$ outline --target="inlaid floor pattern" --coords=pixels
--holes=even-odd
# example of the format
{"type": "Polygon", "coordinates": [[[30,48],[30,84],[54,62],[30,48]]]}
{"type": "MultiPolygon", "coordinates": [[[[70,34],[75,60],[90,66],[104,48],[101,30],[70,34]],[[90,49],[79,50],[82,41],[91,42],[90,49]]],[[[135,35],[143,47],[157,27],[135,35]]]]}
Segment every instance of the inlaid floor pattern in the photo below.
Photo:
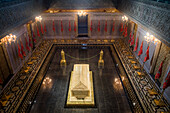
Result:
{"type": "Polygon", "coordinates": [[[131,111],[127,98],[123,89],[123,88],[122,84],[118,84],[120,81],[119,76],[115,68],[115,64],[112,58],[109,47],[105,47],[99,46],[99,47],[83,49],[77,47],[77,48],[74,47],[64,48],[65,53],[70,55],[76,58],[89,58],[99,53],[101,49],[104,51],[104,68],[102,69],[98,69],[98,63],[99,55],[93,58],[85,60],[79,60],[66,56],[67,65],[66,69],[60,67],[60,58],[61,48],[56,48],[56,52],[53,58],[45,76],[45,78],[48,77],[53,80],[48,84],[42,84],[38,93],[36,97],[33,105],[30,111],[30,113],[131,113],[131,111]],[[69,77],[73,69],[73,65],[77,63],[84,64],[90,64],[90,69],[93,73],[94,85],[96,104],[96,108],[65,108],[65,102],[66,100],[69,81],[69,77]]]}

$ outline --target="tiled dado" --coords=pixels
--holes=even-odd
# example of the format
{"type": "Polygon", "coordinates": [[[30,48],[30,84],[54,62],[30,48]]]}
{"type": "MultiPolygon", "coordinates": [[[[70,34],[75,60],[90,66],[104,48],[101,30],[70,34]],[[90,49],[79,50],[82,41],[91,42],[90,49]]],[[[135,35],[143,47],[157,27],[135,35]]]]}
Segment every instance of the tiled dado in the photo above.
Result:
{"type": "Polygon", "coordinates": [[[28,60],[28,61],[24,63],[24,65],[21,69],[12,79],[8,85],[4,88],[2,93],[0,95],[0,100],[2,104],[2,109],[0,109],[1,112],[8,112],[8,113],[12,112],[16,112],[16,111],[21,103],[27,92],[38,72],[42,64],[48,53],[48,52],[52,46],[51,41],[46,41],[44,40],[36,49],[32,54],[32,55],[28,60]]]}
{"type": "Polygon", "coordinates": [[[24,99],[23,99],[21,104],[20,104],[18,109],[17,112],[22,113],[29,112],[30,108],[34,102],[35,101],[33,101],[36,96],[38,92],[40,87],[41,87],[41,83],[43,82],[44,76],[46,73],[48,68],[47,67],[51,64],[49,63],[51,60],[51,58],[53,58],[55,54],[54,54],[56,50],[55,47],[53,47],[48,51],[46,52],[49,53],[46,57],[43,63],[43,65],[41,65],[41,67],[39,71],[36,76],[35,80],[33,81],[31,86],[27,92],[27,94],[26,94],[24,99]]]}
{"type": "MultiPolygon", "coordinates": [[[[53,44],[75,44],[80,43],[78,44],[91,43],[101,44],[105,44],[115,41],[113,40],[82,40],[75,39],[73,40],[43,40],[40,44],[35,50],[32,54],[28,61],[24,63],[24,65],[21,69],[12,79],[3,90],[3,91],[0,95],[0,100],[2,104],[2,108],[0,110],[2,112],[9,112],[7,113],[13,112],[17,112],[18,108],[22,107],[20,106],[23,105],[27,105],[25,104],[21,104],[24,102],[22,102],[24,98],[28,98],[30,97],[26,96],[27,92],[34,81],[34,80],[39,78],[37,78],[37,74],[49,52],[53,44]]],[[[32,90],[36,90],[38,86],[37,86],[32,90]]],[[[22,111],[24,109],[18,109],[22,111]]],[[[25,106],[24,108],[26,108],[25,106]]]]}
{"type": "Polygon", "coordinates": [[[112,44],[111,48],[112,54],[113,55],[116,62],[120,78],[121,78],[124,88],[125,91],[129,102],[130,107],[131,105],[131,110],[135,113],[143,113],[144,111],[138,98],[134,90],[133,86],[132,86],[130,81],[129,80],[127,75],[126,77],[126,73],[123,67],[123,65],[122,65],[120,60],[115,49],[114,48],[112,44]]]}
{"type": "MultiPolygon", "coordinates": [[[[139,69],[138,70],[143,72],[146,76],[139,77],[135,72],[134,65],[139,66],[141,66],[140,65],[136,59],[134,57],[130,51],[124,44],[123,40],[92,40],[86,40],[76,39],[72,40],[43,40],[42,42],[36,49],[33,53],[29,60],[26,62],[24,66],[8,85],[3,91],[4,92],[0,95],[1,99],[2,104],[3,102],[3,108],[0,110],[3,112],[15,112],[19,109],[20,112],[25,111],[25,109],[20,109],[23,105],[26,110],[28,106],[21,101],[26,100],[28,100],[23,102],[29,102],[29,99],[29,98],[33,96],[26,95],[32,83],[35,85],[32,85],[31,91],[35,92],[33,90],[37,91],[37,87],[35,84],[40,84],[41,79],[42,81],[41,75],[39,78],[38,72],[41,66],[43,69],[42,64],[45,65],[49,63],[44,62],[45,58],[49,58],[47,56],[53,44],[105,44],[109,44],[113,43],[113,44],[118,55],[124,67],[132,86],[128,83],[128,85],[126,81],[127,88],[126,88],[128,95],[129,99],[136,99],[133,93],[130,93],[132,89],[134,89],[141,104],[144,109],[144,111],[149,113],[152,112],[165,112],[169,110],[169,105],[165,99],[163,98],[164,101],[166,105],[165,107],[157,107],[154,102],[153,100],[155,99],[159,99],[161,95],[155,96],[150,96],[148,93],[147,89],[149,89],[153,88],[158,92],[160,92],[153,82],[150,77],[146,72],[139,69]],[[133,58],[134,58],[134,59],[133,63],[129,60],[133,58]],[[125,51],[129,52],[129,54],[122,52],[125,51]],[[4,96],[5,94],[6,100],[3,100],[4,96]],[[127,57],[127,56],[131,56],[132,57],[127,57]],[[33,83],[34,82],[38,82],[37,83],[33,83]]],[[[135,108],[136,106],[135,111],[141,111],[141,107],[136,102],[135,108]]],[[[131,101],[134,102],[138,100],[136,100],[131,101]]],[[[33,94],[34,96],[34,93],[30,93],[33,94]]]]}
{"type": "Polygon", "coordinates": [[[130,81],[138,97],[143,108],[146,113],[152,113],[168,112],[169,110],[169,106],[170,106],[165,98],[161,99],[165,102],[165,107],[159,107],[154,103],[154,99],[160,99],[161,94],[160,90],[155,84],[148,74],[141,68],[139,67],[142,67],[139,63],[137,59],[133,55],[130,50],[125,44],[123,39],[118,39],[120,40],[116,40],[113,44],[115,48],[124,67],[130,81]],[[159,94],[156,96],[152,96],[148,93],[148,89],[155,89],[159,94]],[[137,71],[143,73],[142,75],[138,75],[137,71]],[[132,59],[134,60],[131,60],[132,59]]]}

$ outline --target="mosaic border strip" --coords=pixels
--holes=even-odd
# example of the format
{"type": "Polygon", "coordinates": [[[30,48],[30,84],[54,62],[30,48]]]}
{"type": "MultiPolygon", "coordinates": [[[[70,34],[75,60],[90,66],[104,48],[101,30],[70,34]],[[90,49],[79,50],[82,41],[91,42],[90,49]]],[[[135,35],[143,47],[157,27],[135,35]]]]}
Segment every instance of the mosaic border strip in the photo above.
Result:
{"type": "MultiPolygon", "coordinates": [[[[139,101],[136,95],[135,94],[135,93],[132,86],[131,86],[130,82],[126,76],[125,81],[123,81],[124,89],[125,90],[127,95],[130,102],[131,110],[134,112],[142,113],[143,111],[143,110],[139,101]],[[135,103],[135,106],[133,106],[133,103],[135,103]]],[[[109,39],[108,41],[107,39],[108,43],[104,42],[103,43],[103,39],[100,43],[95,43],[95,41],[92,43],[95,44],[95,46],[99,46],[103,45],[106,46],[110,46],[110,47],[112,50],[112,54],[116,52],[115,51],[113,48],[112,42],[111,44],[109,39]]],[[[35,93],[34,96],[30,97],[28,95],[28,97],[25,101],[27,102],[23,102],[27,104],[27,105],[22,106],[26,108],[24,108],[19,110],[21,112],[28,111],[30,106],[28,106],[28,100],[29,100],[32,102],[34,99],[36,95],[35,93]],[[30,100],[31,98],[33,100],[30,100]]],[[[61,43],[62,42],[58,41],[59,43],[56,45],[60,46],[64,45],[62,44],[70,46],[74,46],[75,44],[71,43],[72,44],[68,43],[70,44],[66,43],[61,43]]],[[[92,46],[91,43],[89,44],[88,45],[88,46],[92,46]]],[[[56,44],[55,40],[54,42],[54,46],[56,44]]],[[[81,45],[81,43],[78,44],[80,47],[81,45]]],[[[35,89],[35,91],[39,90],[37,89],[39,88],[35,89]]],[[[114,55],[115,57],[119,57],[116,55],[116,56],[114,55]]],[[[77,44],[77,43],[76,41],[76,46],[77,44]]],[[[118,60],[120,61],[119,58],[118,60]]],[[[119,75],[121,76],[120,73],[119,75]]]]}
{"type": "Polygon", "coordinates": [[[22,101],[22,100],[26,94],[36,75],[40,67],[41,64],[42,66],[42,59],[46,58],[46,54],[47,55],[45,51],[47,51],[49,47],[51,42],[49,41],[43,41],[36,49],[33,53],[29,59],[24,65],[21,69],[15,76],[13,79],[3,91],[0,95],[2,103],[3,102],[4,102],[4,106],[3,107],[0,111],[2,112],[6,112],[10,113],[12,112],[16,112],[16,111],[19,106],[19,105],[22,101]],[[4,95],[10,98],[7,99],[9,100],[2,101],[2,99],[4,95]],[[46,48],[45,49],[42,47],[46,46],[46,48]],[[33,62],[30,64],[28,63],[33,62]]]}
{"type": "Polygon", "coordinates": [[[113,57],[114,55],[115,60],[118,65],[118,68],[120,72],[119,75],[122,81],[124,88],[126,92],[127,96],[128,97],[131,108],[134,113],[143,113],[143,109],[140,102],[139,101],[139,100],[134,90],[132,85],[131,84],[125,71],[122,64],[121,63],[120,59],[118,57],[119,53],[118,53],[115,47],[113,48],[114,45],[112,45],[111,47],[112,51],[113,57]],[[116,53],[117,52],[117,55],[116,53]],[[115,50],[114,49],[115,48],[115,50]]]}
{"type": "MultiPolygon", "coordinates": [[[[166,107],[156,107],[154,104],[153,99],[157,98],[158,100],[160,97],[160,95],[156,97],[154,96],[149,96],[148,92],[146,91],[146,87],[149,88],[153,88],[159,92],[159,90],[154,84],[149,75],[144,78],[137,77],[135,72],[129,62],[126,56],[122,53],[122,49],[123,49],[121,44],[123,44],[125,47],[123,40],[104,40],[79,40],[75,39],[77,40],[44,40],[36,50],[39,53],[40,51],[40,54],[37,54],[39,57],[39,61],[35,62],[38,63],[43,62],[45,61],[41,59],[42,57],[43,55],[41,51],[43,45],[46,45],[46,49],[47,49],[54,44],[66,44],[70,45],[77,44],[85,44],[83,43],[90,44],[96,44],[98,45],[105,44],[108,46],[110,45],[115,46],[110,48],[113,48],[112,53],[114,56],[113,50],[114,52],[114,49],[115,48],[119,57],[121,59],[118,61],[122,61],[122,63],[126,71],[128,79],[126,81],[122,81],[128,97],[129,98],[131,102],[130,102],[133,112],[158,112],[165,112],[169,110],[169,105],[165,99],[164,100],[166,103],[166,107]],[[133,105],[134,101],[136,105],[134,107],[133,105]],[[142,105],[143,106],[141,108],[140,102],[142,105]],[[144,111],[141,109],[144,108],[144,111]],[[137,96],[135,94],[136,92],[137,96]],[[134,91],[135,89],[135,93],[134,91]]],[[[24,86],[20,85],[26,82],[24,80],[26,80],[29,78],[26,76],[24,79],[23,77],[23,81],[18,81],[21,77],[22,78],[20,74],[18,74],[18,75],[10,85],[5,89],[4,93],[7,94],[8,94],[13,90],[12,95],[7,103],[7,105],[4,110],[4,108],[3,107],[4,112],[12,112],[17,109],[14,107],[19,106],[20,106],[19,102],[24,101],[22,100],[17,100],[19,99],[24,95],[22,94],[26,91],[26,87],[22,87],[24,86]],[[18,86],[22,88],[14,90],[15,89],[14,86],[18,86]],[[16,100],[15,98],[16,94],[18,96],[16,100]],[[15,92],[15,96],[14,94],[13,92],[15,92]],[[12,104],[12,105],[10,104],[11,102],[12,104]]],[[[31,66],[34,70],[38,70],[37,72],[39,71],[40,68],[38,69],[35,64],[31,66]]],[[[33,88],[35,88],[35,92],[37,90],[39,86],[33,88]]],[[[32,97],[31,95],[26,101],[28,101],[32,97]]],[[[32,75],[30,80],[33,80],[33,75],[32,75]]],[[[38,75],[37,74],[35,71],[34,73],[35,75],[34,76],[38,75]]],[[[129,47],[128,49],[127,47],[126,50],[130,51],[129,47]]],[[[33,73],[30,73],[26,75],[28,75],[33,74],[33,73]]],[[[32,81],[29,81],[30,84],[32,84],[32,81]]],[[[34,54],[33,54],[31,58],[34,57],[34,54]]],[[[122,71],[123,67],[122,69],[118,69],[121,71],[122,71]]],[[[34,78],[37,80],[38,80],[38,78],[34,78]]],[[[21,112],[23,112],[26,110],[22,111],[21,109],[21,112]]],[[[119,76],[122,78],[122,75],[119,76]]],[[[48,53],[49,52],[45,53],[48,54],[48,53]]],[[[43,57],[44,59],[45,57],[45,56],[43,57]]],[[[28,61],[27,64],[29,61],[28,59],[28,61]]]]}
{"type": "MultiPolygon", "coordinates": [[[[155,105],[154,100],[154,99],[158,99],[160,98],[160,91],[153,82],[148,74],[143,70],[143,74],[144,72],[146,76],[145,77],[141,77],[137,76],[137,75],[134,69],[133,70],[133,66],[129,61],[129,60],[126,56],[126,54],[122,54],[124,53],[121,51],[125,50],[131,53],[130,55],[133,55],[130,50],[129,47],[126,46],[122,39],[120,39],[113,43],[113,44],[117,50],[118,54],[119,52],[119,57],[121,60],[129,78],[132,84],[139,99],[146,113],[161,112],[168,112],[169,110],[169,105],[165,98],[163,98],[164,103],[165,101],[166,106],[164,107],[159,107],[155,105]],[[147,89],[152,89],[152,88],[156,90],[159,94],[158,96],[150,96],[147,89]]],[[[137,60],[138,59],[134,59],[137,63],[137,65],[141,65],[140,64],[137,60]]]]}
{"type": "Polygon", "coordinates": [[[41,67],[37,75],[36,76],[36,77],[28,91],[30,93],[27,93],[27,94],[23,100],[23,101],[19,107],[17,111],[17,112],[21,113],[19,112],[29,112],[30,109],[28,109],[32,106],[33,102],[34,99],[38,92],[39,88],[40,88],[43,81],[44,76],[47,70],[46,66],[47,68],[49,64],[51,58],[53,58],[54,54],[53,54],[55,51],[55,46],[54,48],[52,44],[47,52],[48,54],[48,56],[42,61],[44,62],[43,65],[39,66],[41,67]]]}

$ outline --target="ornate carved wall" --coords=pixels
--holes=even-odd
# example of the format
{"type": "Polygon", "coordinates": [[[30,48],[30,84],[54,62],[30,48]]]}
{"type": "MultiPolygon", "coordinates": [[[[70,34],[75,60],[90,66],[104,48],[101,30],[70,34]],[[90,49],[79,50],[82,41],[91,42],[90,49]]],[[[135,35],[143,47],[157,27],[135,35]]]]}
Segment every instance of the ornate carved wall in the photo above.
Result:
{"type": "Polygon", "coordinates": [[[117,0],[53,0],[54,2],[54,3],[51,8],[55,8],[68,9],[82,9],[97,8],[105,8],[114,7],[116,6],[112,3],[115,2],[115,4],[117,0]]]}
{"type": "MultiPolygon", "coordinates": [[[[150,60],[145,63],[144,67],[147,72],[153,74],[153,78],[156,74],[159,68],[159,66],[166,55],[170,52],[170,48],[167,46],[170,46],[170,5],[168,4],[164,4],[156,2],[144,0],[145,1],[139,0],[134,0],[136,1],[128,0],[121,0],[121,1],[118,5],[118,9],[130,17],[138,24],[140,24],[140,26],[138,29],[138,33],[140,34],[139,39],[139,46],[140,46],[142,40],[146,34],[146,32],[150,32],[152,34],[157,38],[161,40],[161,43],[155,47],[156,46],[152,44],[149,51],[150,60]],[[155,63],[151,65],[151,61],[153,53],[154,52],[154,57],[153,61],[155,63]],[[157,57],[155,57],[156,54],[157,57]]],[[[165,79],[170,69],[170,59],[169,55],[168,55],[165,61],[164,60],[162,75],[160,79],[158,81],[160,89],[162,89],[162,84],[164,83],[164,79],[165,79]]],[[[145,54],[142,54],[139,60],[141,64],[145,56],[146,49],[147,45],[145,40],[144,45],[143,49],[144,53],[145,54]]],[[[168,94],[170,93],[170,88],[167,88],[164,94],[164,95],[170,103],[170,98],[168,94]]],[[[137,53],[139,50],[139,47],[138,47],[137,53]]],[[[135,53],[136,56],[138,54],[136,53],[135,53]]]]}
{"type": "Polygon", "coordinates": [[[170,43],[170,9],[169,4],[163,4],[155,2],[149,2],[148,4],[144,2],[135,1],[129,0],[122,0],[118,5],[118,9],[131,17],[136,20],[140,23],[144,25],[147,29],[148,27],[148,31],[154,34],[154,36],[155,36],[168,45],[170,45],[169,43],[170,43]]]}
{"type": "Polygon", "coordinates": [[[164,76],[166,76],[167,74],[166,75],[167,69],[168,66],[169,68],[170,64],[169,66],[170,60],[170,53],[169,55],[170,51],[170,47],[169,47],[162,43],[159,54],[157,61],[155,66],[154,75],[156,74],[158,70],[160,65],[166,55],[166,60],[164,61],[162,74],[163,76],[160,76],[162,77],[158,80],[162,83],[163,81],[164,76]]]}
{"type": "MultiPolygon", "coordinates": [[[[166,59],[163,64],[162,72],[162,76],[158,80],[160,83],[161,84],[160,87],[162,90],[163,84],[165,81],[166,76],[167,78],[168,73],[170,70],[170,47],[169,47],[166,45],[162,43],[160,48],[160,52],[159,52],[157,61],[155,66],[154,73],[155,76],[158,71],[159,67],[161,63],[165,57],[166,55],[166,59]]],[[[166,89],[164,95],[164,96],[167,98],[168,102],[170,102],[170,94],[169,96],[170,92],[170,87],[166,89]]]]}
{"type": "MultiPolygon", "coordinates": [[[[121,19],[121,15],[118,13],[93,13],[89,15],[90,17],[89,21],[91,22],[92,20],[92,32],[88,31],[91,33],[91,38],[104,38],[102,39],[107,38],[117,38],[121,37],[119,35],[119,30],[121,19]],[[100,20],[100,32],[98,32],[98,24],[100,20]],[[105,30],[106,20],[107,22],[107,32],[106,34],[105,30]],[[114,32],[112,32],[113,24],[114,21],[114,32]]],[[[90,29],[90,24],[89,27],[90,29]]]]}
{"type": "MultiPolygon", "coordinates": [[[[15,34],[17,38],[14,44],[13,41],[11,44],[7,44],[5,47],[7,51],[10,62],[11,68],[12,66],[13,74],[14,74],[20,69],[23,64],[28,58],[29,57],[30,57],[32,51],[28,51],[26,48],[26,43],[25,38],[26,38],[28,42],[29,39],[28,38],[26,26],[27,25],[22,26],[18,28],[14,31],[13,30],[12,34],[15,34]],[[21,45],[21,41],[23,43],[25,54],[26,52],[26,57],[25,55],[24,60],[21,60],[18,55],[18,46],[17,44],[21,45]],[[24,35],[25,33],[25,37],[24,35]]],[[[32,50],[31,47],[30,50],[32,50]]]]}
{"type": "Polygon", "coordinates": [[[0,8],[3,7],[9,6],[21,3],[28,1],[31,1],[29,0],[1,0],[0,3],[0,8]]]}
{"type": "MultiPolygon", "coordinates": [[[[88,13],[89,18],[88,19],[88,31],[89,37],[94,38],[103,38],[101,39],[108,38],[119,38],[119,31],[121,15],[118,13],[88,13]],[[100,20],[100,32],[98,32],[98,23],[100,20]],[[105,24],[107,20],[107,34],[105,31],[105,24]],[[114,32],[112,32],[113,25],[113,21],[115,22],[114,27],[114,32]],[[92,32],[90,31],[90,27],[92,21],[92,32]]],[[[71,35],[71,38],[75,38],[74,25],[74,21],[78,22],[76,21],[79,21],[76,19],[77,13],[59,13],[57,14],[46,14],[42,15],[43,20],[46,24],[47,32],[45,35],[45,38],[63,38],[62,36],[63,34],[64,38],[70,38],[71,35]],[[54,20],[56,31],[55,29],[55,34],[53,31],[53,19],[54,20]],[[63,29],[63,33],[62,35],[61,28],[61,21],[62,19],[63,29]],[[71,24],[71,31],[69,34],[69,20],[71,24]]]]}
{"type": "Polygon", "coordinates": [[[34,15],[35,16],[41,12],[43,8],[42,7],[42,3],[36,2],[38,1],[30,0],[19,0],[21,1],[14,0],[18,2],[13,2],[13,1],[5,3],[8,5],[6,5],[3,3],[5,6],[6,7],[1,7],[0,10],[0,24],[1,22],[0,28],[0,32],[1,38],[6,35],[10,33],[12,29],[19,26],[24,24],[32,19],[34,19],[34,15]],[[38,4],[40,5],[37,5],[38,4]]]}

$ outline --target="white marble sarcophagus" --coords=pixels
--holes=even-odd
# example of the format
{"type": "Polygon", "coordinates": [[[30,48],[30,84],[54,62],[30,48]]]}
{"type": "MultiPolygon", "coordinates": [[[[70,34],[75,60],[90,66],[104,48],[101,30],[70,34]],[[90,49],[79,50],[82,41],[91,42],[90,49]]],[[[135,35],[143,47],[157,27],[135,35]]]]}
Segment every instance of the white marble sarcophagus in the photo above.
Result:
{"type": "Polygon", "coordinates": [[[95,105],[94,100],[94,95],[93,82],[92,71],[89,71],[89,64],[74,64],[73,71],[71,73],[70,81],[69,85],[69,89],[67,98],[67,102],[66,105],[69,106],[93,106],[95,105]]]}
{"type": "Polygon", "coordinates": [[[72,96],[74,96],[78,99],[83,99],[88,96],[89,96],[90,89],[91,85],[90,81],[90,77],[89,64],[76,64],[75,63],[74,68],[72,72],[72,79],[71,90],[72,96]]]}

